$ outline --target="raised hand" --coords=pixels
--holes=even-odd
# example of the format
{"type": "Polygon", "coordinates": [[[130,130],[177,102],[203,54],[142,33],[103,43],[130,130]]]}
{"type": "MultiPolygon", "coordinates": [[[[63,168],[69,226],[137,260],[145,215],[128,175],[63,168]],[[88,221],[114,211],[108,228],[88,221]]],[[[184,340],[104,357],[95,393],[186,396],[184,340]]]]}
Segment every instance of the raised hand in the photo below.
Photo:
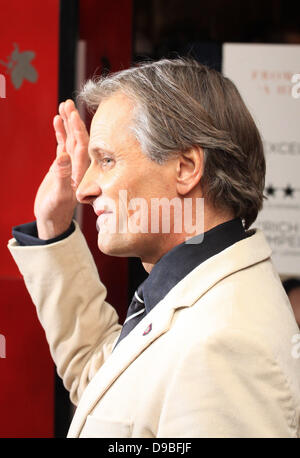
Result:
{"type": "Polygon", "coordinates": [[[40,186],[36,196],[34,207],[34,213],[36,218],[39,239],[48,239],[56,237],[66,231],[70,225],[72,220],[75,208],[77,203],[75,193],[78,186],[89,165],[88,146],[89,136],[85,126],[72,100],[68,100],[60,104],[59,109],[59,114],[54,117],[53,124],[57,141],[57,148],[56,157],[54,161],[40,186]]]}
{"type": "Polygon", "coordinates": [[[59,154],[64,151],[63,147],[65,143],[66,152],[71,156],[72,162],[72,178],[75,184],[78,186],[89,165],[88,146],[89,136],[84,123],[81,118],[72,100],[68,100],[60,104],[59,109],[60,117],[64,124],[58,123],[59,119],[56,119],[56,135],[59,146],[58,135],[64,143],[60,143],[60,147],[56,154],[59,154]]]}

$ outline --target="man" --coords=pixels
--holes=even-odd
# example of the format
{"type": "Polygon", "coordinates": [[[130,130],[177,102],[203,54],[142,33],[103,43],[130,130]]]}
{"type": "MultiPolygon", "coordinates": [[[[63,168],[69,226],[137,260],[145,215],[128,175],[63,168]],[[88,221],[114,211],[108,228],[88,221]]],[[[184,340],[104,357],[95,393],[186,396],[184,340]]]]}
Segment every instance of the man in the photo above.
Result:
{"type": "Polygon", "coordinates": [[[259,133],[235,86],[220,74],[192,60],[177,59],[148,63],[87,84],[80,97],[96,112],[92,122],[88,147],[88,135],[72,101],[62,103],[54,123],[58,144],[57,157],[39,189],[35,203],[36,222],[15,228],[9,248],[23,275],[45,331],[58,372],[77,407],[68,436],[76,437],[300,437],[300,362],[292,351],[292,340],[298,330],[291,307],[271,260],[271,251],[262,232],[257,229],[248,230],[262,206],[265,170],[263,150],[259,133]],[[77,223],[71,221],[76,202],[75,193],[79,202],[92,205],[97,215],[98,249],[109,255],[139,257],[149,275],[133,297],[123,329],[118,322],[118,314],[105,300],[106,292],[77,223]],[[157,199],[172,205],[173,211],[166,214],[165,207],[158,214],[151,210],[157,199]],[[167,216],[170,228],[168,232],[162,230],[167,216]]]}

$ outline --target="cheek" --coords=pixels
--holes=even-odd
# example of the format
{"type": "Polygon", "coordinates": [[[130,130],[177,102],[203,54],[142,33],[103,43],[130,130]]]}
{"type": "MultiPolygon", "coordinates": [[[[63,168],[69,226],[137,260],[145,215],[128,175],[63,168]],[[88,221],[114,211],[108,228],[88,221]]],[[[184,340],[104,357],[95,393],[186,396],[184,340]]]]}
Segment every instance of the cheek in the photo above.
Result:
{"type": "Polygon", "coordinates": [[[103,195],[106,195],[117,196],[119,190],[127,189],[126,184],[126,179],[122,173],[121,171],[116,170],[113,170],[102,173],[101,177],[99,177],[99,184],[101,188],[103,195]]]}
{"type": "Polygon", "coordinates": [[[129,203],[131,199],[144,198],[150,206],[151,198],[160,198],[165,197],[170,198],[174,197],[174,185],[173,187],[169,176],[163,168],[159,168],[147,161],[140,161],[135,167],[122,164],[118,165],[112,170],[107,172],[102,175],[100,185],[102,190],[103,196],[107,196],[118,202],[120,198],[122,204],[124,204],[125,196],[127,196],[127,202],[129,203]]]}

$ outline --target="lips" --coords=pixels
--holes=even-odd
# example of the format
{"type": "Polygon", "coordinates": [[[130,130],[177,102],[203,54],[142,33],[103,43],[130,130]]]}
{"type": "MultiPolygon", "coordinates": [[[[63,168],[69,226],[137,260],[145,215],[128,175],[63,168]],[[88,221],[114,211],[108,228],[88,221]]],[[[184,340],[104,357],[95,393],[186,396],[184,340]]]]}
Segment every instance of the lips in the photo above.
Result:
{"type": "Polygon", "coordinates": [[[97,206],[97,202],[95,202],[92,204],[95,214],[97,215],[96,228],[99,233],[100,229],[100,224],[101,226],[103,222],[106,227],[105,221],[106,219],[104,215],[112,214],[113,212],[109,210],[109,208],[103,201],[100,205],[100,201],[97,206]]]}
{"type": "Polygon", "coordinates": [[[114,212],[103,210],[96,210],[95,213],[96,213],[98,217],[96,223],[96,228],[99,233],[100,229],[101,224],[106,220],[105,215],[111,214],[114,212]]]}
{"type": "Polygon", "coordinates": [[[112,211],[108,210],[109,209],[105,207],[107,206],[105,206],[101,208],[97,208],[96,204],[95,206],[94,204],[93,207],[94,211],[98,217],[102,215],[103,214],[108,213],[112,213],[112,211]]]}
{"type": "Polygon", "coordinates": [[[96,214],[98,217],[105,213],[107,213],[107,211],[105,210],[99,210],[101,209],[98,210],[96,209],[94,210],[96,214]]]}

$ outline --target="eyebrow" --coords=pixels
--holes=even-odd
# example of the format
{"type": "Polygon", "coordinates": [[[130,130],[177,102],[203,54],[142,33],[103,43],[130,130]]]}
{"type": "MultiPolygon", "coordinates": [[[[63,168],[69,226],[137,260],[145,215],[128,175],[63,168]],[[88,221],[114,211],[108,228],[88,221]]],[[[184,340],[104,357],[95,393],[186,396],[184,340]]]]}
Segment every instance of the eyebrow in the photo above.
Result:
{"type": "Polygon", "coordinates": [[[114,154],[114,152],[106,149],[95,146],[91,148],[90,148],[88,152],[89,155],[97,155],[110,154],[114,154]]]}

